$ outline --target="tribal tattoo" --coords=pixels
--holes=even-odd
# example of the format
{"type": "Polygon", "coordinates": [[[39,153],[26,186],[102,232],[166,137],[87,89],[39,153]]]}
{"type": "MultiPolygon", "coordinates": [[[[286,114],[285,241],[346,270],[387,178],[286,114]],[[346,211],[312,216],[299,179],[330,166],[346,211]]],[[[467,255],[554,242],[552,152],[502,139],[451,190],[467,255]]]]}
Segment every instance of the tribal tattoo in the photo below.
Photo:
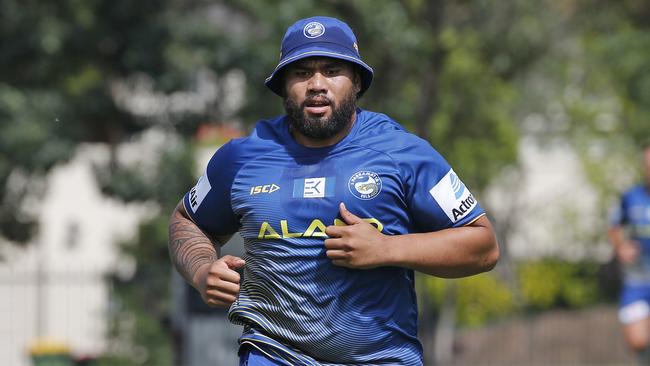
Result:
{"type": "Polygon", "coordinates": [[[218,246],[188,218],[181,212],[184,208],[182,202],[173,213],[169,227],[169,250],[171,259],[178,271],[188,282],[193,284],[193,278],[196,272],[202,265],[212,263],[218,259],[218,246]]]}

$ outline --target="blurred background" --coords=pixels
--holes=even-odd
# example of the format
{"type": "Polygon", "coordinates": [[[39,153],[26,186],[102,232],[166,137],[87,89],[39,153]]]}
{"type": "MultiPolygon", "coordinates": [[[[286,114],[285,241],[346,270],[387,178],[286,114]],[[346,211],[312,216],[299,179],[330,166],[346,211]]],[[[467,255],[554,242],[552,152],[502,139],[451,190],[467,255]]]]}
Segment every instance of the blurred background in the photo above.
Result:
{"type": "MultiPolygon", "coordinates": [[[[645,0],[479,1],[368,0],[350,1],[61,0],[57,1],[0,0],[0,364],[13,366],[74,365],[237,365],[236,340],[241,329],[228,323],[223,310],[209,309],[172,271],[167,252],[167,222],[173,207],[201,174],[212,152],[229,139],[247,134],[258,119],[282,114],[281,100],[266,89],[262,83],[278,62],[280,42],[287,27],[299,18],[315,15],[339,16],[355,30],[362,58],[376,70],[373,85],[358,105],[387,114],[427,140],[443,154],[486,209],[497,230],[503,254],[493,272],[458,280],[417,277],[421,324],[426,365],[632,365],[635,359],[625,348],[616,315],[619,272],[606,237],[607,213],[621,191],[641,179],[639,142],[650,137],[650,4],[645,0]]],[[[234,238],[226,251],[241,254],[241,240],[234,238]]]]}

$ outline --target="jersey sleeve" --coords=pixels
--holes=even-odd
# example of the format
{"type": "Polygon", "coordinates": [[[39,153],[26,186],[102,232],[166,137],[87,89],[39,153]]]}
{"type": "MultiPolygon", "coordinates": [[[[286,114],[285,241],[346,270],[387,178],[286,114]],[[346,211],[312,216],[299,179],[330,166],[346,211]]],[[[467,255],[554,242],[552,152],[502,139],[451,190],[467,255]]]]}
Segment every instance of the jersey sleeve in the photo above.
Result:
{"type": "Polygon", "coordinates": [[[422,232],[435,231],[447,228],[467,225],[483,215],[484,211],[474,196],[443,157],[427,142],[418,138],[416,143],[407,144],[400,153],[399,161],[403,179],[406,201],[417,229],[422,232]]]}
{"type": "Polygon", "coordinates": [[[203,175],[198,180],[195,186],[186,193],[183,200],[186,211],[194,222],[204,231],[212,235],[229,235],[238,231],[239,225],[239,220],[233,212],[231,205],[231,187],[237,171],[236,159],[232,143],[227,143],[217,150],[210,160],[203,175]]]}

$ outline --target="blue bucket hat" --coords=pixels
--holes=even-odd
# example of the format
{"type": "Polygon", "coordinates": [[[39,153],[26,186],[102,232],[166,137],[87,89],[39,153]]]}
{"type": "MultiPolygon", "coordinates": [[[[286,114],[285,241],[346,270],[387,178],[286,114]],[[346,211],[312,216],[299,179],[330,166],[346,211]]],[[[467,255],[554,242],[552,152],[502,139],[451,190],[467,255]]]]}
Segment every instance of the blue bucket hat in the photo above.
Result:
{"type": "Polygon", "coordinates": [[[308,57],[319,56],[329,57],[348,61],[357,65],[361,75],[361,88],[358,94],[359,98],[369,87],[373,77],[373,69],[361,60],[355,35],[350,27],[346,23],[331,17],[317,16],[299,20],[289,27],[283,38],[279,63],[271,74],[265,81],[265,85],[276,94],[282,96],[284,87],[281,76],[281,72],[284,67],[291,63],[308,57]]]}

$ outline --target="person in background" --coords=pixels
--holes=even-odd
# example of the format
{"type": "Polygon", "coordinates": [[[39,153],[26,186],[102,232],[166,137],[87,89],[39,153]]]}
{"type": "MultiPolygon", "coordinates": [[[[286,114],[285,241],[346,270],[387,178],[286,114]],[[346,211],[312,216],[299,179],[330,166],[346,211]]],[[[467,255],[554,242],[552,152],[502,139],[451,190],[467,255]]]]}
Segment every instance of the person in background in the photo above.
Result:
{"type": "Polygon", "coordinates": [[[627,345],[638,354],[641,364],[650,365],[650,144],[646,143],[642,149],[642,157],[645,174],[645,181],[638,185],[634,186],[622,194],[619,204],[615,208],[611,216],[608,235],[616,256],[623,269],[623,286],[620,296],[620,303],[619,318],[623,326],[623,332],[627,345]]]}
{"type": "Polygon", "coordinates": [[[203,175],[177,206],[170,221],[170,255],[175,267],[210,306],[229,307],[229,321],[244,326],[239,352],[241,365],[422,365],[422,346],[417,337],[417,306],[414,285],[414,270],[440,277],[464,277],[493,269],[499,257],[498,242],[483,208],[447,162],[429,143],[410,133],[386,115],[357,108],[356,102],[370,86],[374,70],[361,59],[355,35],[347,24],[334,18],[320,16],[300,20],[290,26],[282,40],[280,62],[265,82],[268,88],[283,99],[286,115],[259,121],[250,136],[230,141],[214,154],[203,175]],[[220,256],[220,246],[236,231],[244,237],[245,257],[220,256]]]}

